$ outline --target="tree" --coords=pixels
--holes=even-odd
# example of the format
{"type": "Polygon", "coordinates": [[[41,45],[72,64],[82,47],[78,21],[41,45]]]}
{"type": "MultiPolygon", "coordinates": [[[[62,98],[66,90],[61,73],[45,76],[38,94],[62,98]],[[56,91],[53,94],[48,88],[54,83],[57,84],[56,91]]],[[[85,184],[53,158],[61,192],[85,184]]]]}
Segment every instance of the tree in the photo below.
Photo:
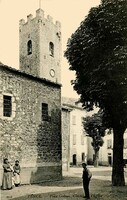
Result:
{"type": "Polygon", "coordinates": [[[85,110],[92,110],[94,105],[100,108],[104,113],[103,119],[107,128],[112,128],[113,130],[114,143],[113,146],[113,157],[112,180],[112,184],[115,186],[119,185],[120,186],[125,185],[124,173],[123,164],[123,143],[124,145],[123,137],[125,130],[127,127],[127,59],[127,5],[126,0],[102,0],[101,4],[97,7],[91,9],[88,15],[84,21],[82,21],[79,27],[71,37],[68,41],[66,50],[65,55],[70,65],[70,70],[74,70],[76,73],[76,79],[72,81],[73,86],[74,88],[80,96],[80,100],[83,104],[85,110]]]}
{"type": "Polygon", "coordinates": [[[100,147],[103,146],[104,141],[103,140],[103,136],[104,138],[106,128],[103,124],[102,119],[103,114],[100,110],[98,113],[94,114],[90,117],[90,116],[85,117],[83,120],[83,125],[86,132],[88,136],[92,138],[92,142],[91,143],[93,147],[95,153],[94,166],[97,167],[98,167],[98,163],[99,153],[100,147]]]}

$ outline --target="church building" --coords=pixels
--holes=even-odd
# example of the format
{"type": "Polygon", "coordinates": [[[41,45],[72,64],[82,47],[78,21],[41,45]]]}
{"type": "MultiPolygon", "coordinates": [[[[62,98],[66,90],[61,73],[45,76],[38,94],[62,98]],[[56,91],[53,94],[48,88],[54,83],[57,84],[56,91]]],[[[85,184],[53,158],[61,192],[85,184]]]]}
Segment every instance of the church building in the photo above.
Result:
{"type": "Polygon", "coordinates": [[[6,156],[12,165],[18,159],[21,166],[21,179],[23,184],[42,182],[48,180],[56,180],[61,179],[62,175],[61,148],[61,80],[60,76],[61,72],[60,70],[61,52],[61,27],[60,22],[56,21],[55,24],[51,16],[44,17],[44,13],[42,9],[38,9],[36,12],[36,16],[34,18],[31,14],[27,16],[27,23],[24,19],[20,20],[19,31],[19,45],[20,69],[18,70],[0,63],[0,170],[3,171],[2,166],[3,160],[6,156]]]}

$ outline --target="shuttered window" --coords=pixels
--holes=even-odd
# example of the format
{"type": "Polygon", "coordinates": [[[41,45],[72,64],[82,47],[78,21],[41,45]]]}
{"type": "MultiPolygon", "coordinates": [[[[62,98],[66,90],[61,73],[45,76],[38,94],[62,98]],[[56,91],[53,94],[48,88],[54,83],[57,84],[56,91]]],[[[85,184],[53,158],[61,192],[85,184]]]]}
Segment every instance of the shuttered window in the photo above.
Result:
{"type": "Polygon", "coordinates": [[[3,116],[7,117],[11,117],[12,113],[12,97],[10,96],[4,95],[3,98],[3,116]]]}
{"type": "Polygon", "coordinates": [[[48,104],[44,103],[42,103],[42,120],[44,121],[48,121],[49,117],[48,116],[48,104]]]}

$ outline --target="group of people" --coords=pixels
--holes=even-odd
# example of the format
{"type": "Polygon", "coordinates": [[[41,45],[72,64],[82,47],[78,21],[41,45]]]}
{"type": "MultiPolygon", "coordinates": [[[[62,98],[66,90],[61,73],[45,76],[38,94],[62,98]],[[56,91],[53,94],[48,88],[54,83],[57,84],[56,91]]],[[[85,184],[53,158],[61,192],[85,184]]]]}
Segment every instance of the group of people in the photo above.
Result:
{"type": "Polygon", "coordinates": [[[3,164],[3,176],[1,189],[6,190],[12,189],[12,188],[16,186],[17,188],[20,184],[20,174],[21,170],[20,165],[18,160],[16,160],[14,166],[11,165],[7,158],[5,158],[3,164]]]}
{"type": "MultiPolygon", "coordinates": [[[[21,167],[20,169],[19,161],[17,160],[15,161],[15,165],[13,166],[11,166],[7,158],[4,159],[3,167],[3,171],[4,169],[3,173],[2,188],[3,190],[12,189],[15,185],[16,187],[20,185],[20,177],[21,167]]],[[[84,196],[87,200],[90,199],[89,189],[89,185],[92,175],[92,173],[90,171],[87,167],[86,163],[82,163],[83,171],[82,180],[83,178],[83,185],[85,196],[84,196]]]]}

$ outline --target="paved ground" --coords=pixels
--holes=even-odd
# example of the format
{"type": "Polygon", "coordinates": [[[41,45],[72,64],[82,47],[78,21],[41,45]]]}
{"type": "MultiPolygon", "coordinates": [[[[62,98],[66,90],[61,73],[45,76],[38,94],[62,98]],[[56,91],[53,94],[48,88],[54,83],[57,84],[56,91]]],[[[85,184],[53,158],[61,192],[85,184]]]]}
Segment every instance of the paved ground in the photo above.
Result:
{"type": "MultiPolygon", "coordinates": [[[[107,180],[111,181],[111,174],[112,168],[110,167],[100,167],[96,168],[89,166],[90,169],[93,175],[92,178],[102,180],[107,180]]],[[[70,171],[68,172],[64,172],[64,176],[81,177],[82,173],[82,168],[70,168],[70,171]]],[[[125,174],[125,181],[127,184],[127,168],[124,168],[125,174]]]]}
{"type": "MultiPolygon", "coordinates": [[[[51,184],[50,183],[45,185],[46,184],[32,185],[27,185],[21,186],[12,190],[6,191],[1,191],[1,200],[7,200],[22,196],[29,195],[33,195],[38,194],[55,192],[62,191],[74,190],[82,188],[82,186],[80,182],[78,185],[78,181],[76,185],[72,184],[67,185],[66,179],[64,179],[64,180],[60,182],[56,182],[51,184]]],[[[92,178],[92,179],[107,180],[111,180],[111,168],[109,167],[102,167],[96,168],[90,167],[90,171],[91,170],[93,175],[92,178]]],[[[81,179],[82,173],[82,168],[70,168],[70,170],[69,172],[65,172],[62,174],[66,177],[72,177],[76,178],[77,177],[80,181],[79,176],[81,179]]],[[[126,184],[127,182],[127,175],[126,177],[126,184]]],[[[127,169],[124,170],[126,171],[125,174],[127,171],[127,169]]],[[[73,179],[72,182],[73,184],[73,179]]]]}

